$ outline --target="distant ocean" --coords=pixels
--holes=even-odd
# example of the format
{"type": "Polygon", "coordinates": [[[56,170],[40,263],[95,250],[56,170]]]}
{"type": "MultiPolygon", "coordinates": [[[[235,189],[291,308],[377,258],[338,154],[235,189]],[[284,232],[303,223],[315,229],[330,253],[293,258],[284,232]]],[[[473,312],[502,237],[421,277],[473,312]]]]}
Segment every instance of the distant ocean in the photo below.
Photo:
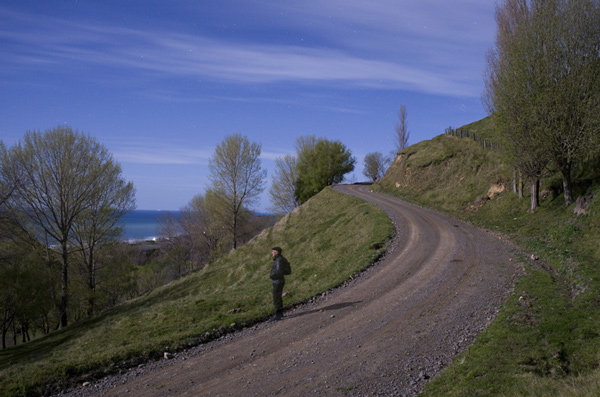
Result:
{"type": "Polygon", "coordinates": [[[124,222],[124,232],[121,239],[128,241],[137,240],[149,240],[158,237],[159,233],[159,220],[170,213],[177,219],[179,219],[181,215],[181,211],[166,211],[144,210],[135,210],[132,212],[127,214],[121,218],[124,222]]]}

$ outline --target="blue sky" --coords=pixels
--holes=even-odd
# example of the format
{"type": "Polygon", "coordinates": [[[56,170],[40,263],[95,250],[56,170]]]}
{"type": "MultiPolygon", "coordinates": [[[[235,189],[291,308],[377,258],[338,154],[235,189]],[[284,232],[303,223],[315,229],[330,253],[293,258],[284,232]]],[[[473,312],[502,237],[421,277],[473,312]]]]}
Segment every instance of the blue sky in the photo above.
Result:
{"type": "Polygon", "coordinates": [[[348,176],[350,181],[363,181],[363,157],[370,152],[391,153],[394,129],[400,104],[407,108],[411,144],[436,137],[448,126],[459,127],[487,116],[481,102],[485,53],[494,44],[495,26],[493,1],[402,0],[254,1],[62,0],[3,0],[0,5],[0,139],[9,147],[20,141],[27,130],[44,130],[65,124],[92,136],[109,148],[123,169],[123,177],[134,182],[138,209],[179,209],[208,187],[208,159],[227,135],[239,133],[262,145],[262,167],[268,171],[267,188],[255,210],[265,210],[270,206],[268,194],[275,158],[295,153],[294,144],[299,136],[313,135],[343,142],[358,160],[354,174],[348,176]]]}

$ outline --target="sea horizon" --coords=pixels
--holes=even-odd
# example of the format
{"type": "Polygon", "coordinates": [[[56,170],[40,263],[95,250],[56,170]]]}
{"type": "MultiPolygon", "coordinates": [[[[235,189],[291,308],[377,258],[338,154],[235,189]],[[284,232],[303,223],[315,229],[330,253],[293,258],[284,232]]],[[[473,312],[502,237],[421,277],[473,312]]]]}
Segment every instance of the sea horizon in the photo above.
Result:
{"type": "Polygon", "coordinates": [[[137,209],[128,213],[121,218],[124,229],[120,240],[127,241],[140,241],[153,240],[159,237],[159,222],[161,218],[170,214],[178,220],[181,215],[181,211],[175,210],[145,210],[137,209]]]}

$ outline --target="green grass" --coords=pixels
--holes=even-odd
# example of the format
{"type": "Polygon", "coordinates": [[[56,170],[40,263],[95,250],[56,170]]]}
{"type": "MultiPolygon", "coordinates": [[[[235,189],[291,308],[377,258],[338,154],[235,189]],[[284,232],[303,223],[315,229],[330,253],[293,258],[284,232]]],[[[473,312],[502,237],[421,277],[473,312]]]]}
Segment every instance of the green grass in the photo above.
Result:
{"type": "MultiPolygon", "coordinates": [[[[526,274],[519,280],[514,293],[490,328],[478,337],[474,345],[456,361],[443,375],[430,384],[425,395],[488,395],[492,394],[532,396],[561,395],[567,396],[578,395],[583,396],[600,395],[600,264],[598,252],[600,237],[600,203],[596,200],[592,209],[592,214],[578,217],[573,214],[573,205],[565,208],[561,196],[547,198],[535,214],[526,213],[528,205],[520,203],[517,198],[506,195],[469,219],[478,223],[508,233],[529,252],[541,258],[526,268],[526,274]],[[502,213],[511,215],[502,218],[502,213]]],[[[589,191],[600,198],[600,187],[589,191]]]]}
{"type": "Polygon", "coordinates": [[[127,367],[161,355],[165,351],[174,352],[268,317],[272,313],[271,286],[268,276],[271,264],[270,252],[272,246],[280,245],[292,265],[293,273],[287,278],[284,304],[289,305],[304,301],[343,282],[376,260],[385,249],[394,232],[393,225],[382,211],[358,199],[326,189],[246,245],[191,275],[103,313],[98,317],[77,323],[32,342],[14,347],[0,352],[0,396],[35,395],[54,389],[58,390],[74,380],[79,382],[127,367]],[[376,250],[370,248],[375,243],[382,244],[383,248],[376,250]]]}
{"type": "Polygon", "coordinates": [[[508,185],[511,177],[511,170],[502,161],[500,151],[486,150],[474,141],[468,138],[441,135],[429,141],[424,141],[402,150],[384,177],[375,187],[390,193],[399,195],[416,203],[433,206],[451,214],[463,212],[468,205],[475,203],[477,199],[484,198],[492,185],[508,185]]]}
{"type": "MultiPolygon", "coordinates": [[[[404,150],[378,186],[382,190],[504,234],[521,246],[527,258],[532,254],[539,258],[526,266],[511,295],[490,327],[479,335],[474,344],[454,360],[453,364],[426,386],[423,396],[487,396],[491,395],[514,396],[583,396],[600,395],[600,179],[596,162],[575,172],[576,195],[595,195],[590,215],[578,216],[573,213],[574,204],[565,207],[562,195],[552,193],[561,183],[560,175],[556,175],[543,181],[542,187],[547,193],[536,213],[529,213],[529,196],[521,199],[507,189],[490,200],[482,200],[491,186],[503,184],[510,188],[511,170],[503,162],[500,151],[484,150],[468,139],[440,135],[430,141],[422,142],[404,150]]],[[[495,136],[488,119],[464,127],[493,140],[495,136]]]]}

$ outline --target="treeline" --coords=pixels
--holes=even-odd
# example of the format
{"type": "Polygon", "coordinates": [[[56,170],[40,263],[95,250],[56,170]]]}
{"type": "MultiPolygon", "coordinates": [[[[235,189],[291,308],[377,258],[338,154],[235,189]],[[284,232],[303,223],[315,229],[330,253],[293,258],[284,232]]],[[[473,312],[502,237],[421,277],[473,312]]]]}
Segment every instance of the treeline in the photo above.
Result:
{"type": "MultiPolygon", "coordinates": [[[[261,167],[261,146],[238,134],[228,136],[218,145],[209,161],[210,186],[181,209],[181,217],[177,220],[168,216],[160,220],[160,236],[159,240],[129,244],[120,240],[124,225],[121,216],[135,209],[135,189],[132,183],[123,179],[120,166],[105,147],[90,136],[61,125],[44,132],[28,131],[21,142],[10,148],[0,143],[0,321],[3,347],[29,341],[39,334],[45,334],[138,296],[196,270],[249,240],[276,221],[276,216],[258,216],[251,209],[265,188],[266,172],[261,167]]],[[[312,136],[298,138],[297,155],[278,159],[276,173],[273,177],[272,201],[278,215],[289,212],[326,186],[341,182],[346,174],[354,169],[355,160],[341,142],[312,136]]]]}
{"type": "Polygon", "coordinates": [[[545,1],[504,0],[496,9],[497,32],[495,46],[488,52],[483,99],[503,139],[502,143],[509,160],[518,172],[531,181],[531,212],[539,206],[539,188],[541,179],[558,172],[562,175],[564,200],[566,206],[573,202],[572,171],[574,167],[592,159],[600,153],[600,3],[595,0],[557,0],[545,1]]]}

